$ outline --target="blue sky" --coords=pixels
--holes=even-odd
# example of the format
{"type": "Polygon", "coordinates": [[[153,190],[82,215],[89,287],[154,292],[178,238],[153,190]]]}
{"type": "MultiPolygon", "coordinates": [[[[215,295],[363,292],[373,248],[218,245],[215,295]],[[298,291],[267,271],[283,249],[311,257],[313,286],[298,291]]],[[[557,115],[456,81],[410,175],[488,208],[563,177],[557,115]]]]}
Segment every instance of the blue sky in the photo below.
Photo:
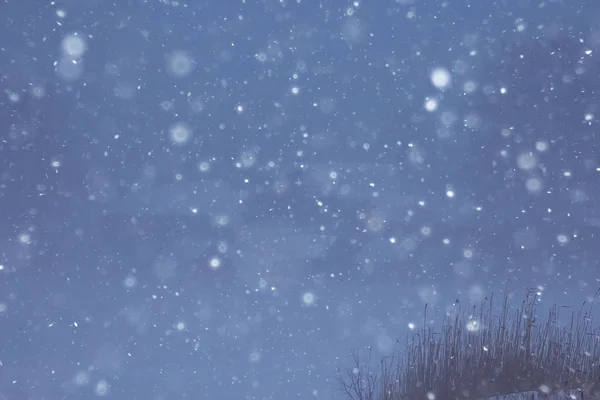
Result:
{"type": "Polygon", "coordinates": [[[457,297],[475,303],[508,285],[518,299],[528,286],[542,292],[542,308],[555,302],[577,306],[595,294],[599,278],[597,241],[600,211],[596,204],[598,168],[596,117],[598,12],[583,2],[524,2],[520,4],[410,1],[376,3],[233,2],[223,5],[180,1],[23,3],[11,1],[0,6],[11,17],[0,29],[10,40],[0,45],[0,115],[2,127],[0,186],[0,393],[9,398],[71,398],[328,399],[338,395],[335,370],[351,366],[350,351],[372,346],[378,358],[389,354],[412,327],[422,325],[424,304],[432,306],[431,323],[438,323],[457,297]]]}

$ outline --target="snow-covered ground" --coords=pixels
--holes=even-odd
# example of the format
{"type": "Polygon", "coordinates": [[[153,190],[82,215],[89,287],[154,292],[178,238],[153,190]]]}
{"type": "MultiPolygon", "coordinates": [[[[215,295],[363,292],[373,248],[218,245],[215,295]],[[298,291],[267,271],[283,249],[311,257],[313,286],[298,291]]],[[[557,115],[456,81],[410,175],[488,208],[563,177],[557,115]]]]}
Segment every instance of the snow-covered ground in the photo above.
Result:
{"type": "Polygon", "coordinates": [[[524,392],[502,396],[492,397],[487,400],[556,400],[581,400],[579,399],[589,400],[596,399],[588,396],[585,396],[582,398],[580,393],[576,389],[562,394],[557,394],[543,395],[536,391],[532,391],[524,392]]]}

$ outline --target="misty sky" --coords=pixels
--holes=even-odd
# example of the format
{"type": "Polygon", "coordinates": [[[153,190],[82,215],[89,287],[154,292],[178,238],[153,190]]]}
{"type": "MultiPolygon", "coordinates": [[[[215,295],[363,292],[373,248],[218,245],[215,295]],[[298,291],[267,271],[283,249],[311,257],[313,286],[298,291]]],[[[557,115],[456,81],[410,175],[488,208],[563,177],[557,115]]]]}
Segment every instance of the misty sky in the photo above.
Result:
{"type": "Polygon", "coordinates": [[[12,399],[332,399],[341,399],[335,371],[351,367],[350,351],[372,347],[375,361],[391,353],[411,329],[422,327],[425,303],[432,309],[429,323],[437,324],[457,298],[469,306],[508,287],[519,305],[526,288],[539,290],[542,310],[554,303],[576,306],[591,298],[600,286],[600,204],[600,164],[598,156],[600,9],[585,1],[437,1],[403,0],[374,2],[284,1],[69,0],[53,2],[4,0],[0,5],[0,72],[0,396],[12,399]]]}

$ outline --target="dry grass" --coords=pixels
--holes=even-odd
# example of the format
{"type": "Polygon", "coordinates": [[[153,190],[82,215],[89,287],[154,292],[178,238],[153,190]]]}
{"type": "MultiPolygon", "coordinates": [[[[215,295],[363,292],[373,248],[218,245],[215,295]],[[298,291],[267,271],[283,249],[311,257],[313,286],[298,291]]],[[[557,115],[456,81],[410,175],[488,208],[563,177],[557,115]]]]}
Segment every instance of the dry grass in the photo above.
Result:
{"type": "Polygon", "coordinates": [[[509,308],[508,291],[505,290],[500,315],[494,315],[494,298],[483,301],[481,305],[470,310],[463,310],[457,305],[445,319],[439,332],[427,324],[427,306],[425,306],[424,328],[407,336],[405,351],[398,351],[392,356],[383,360],[377,370],[372,368],[370,354],[364,362],[358,353],[354,354],[354,367],[338,375],[341,388],[349,400],[379,400],[422,399],[426,400],[481,399],[529,391],[534,391],[541,394],[578,393],[575,397],[587,400],[600,398],[600,330],[593,327],[592,304],[583,303],[579,310],[571,312],[570,323],[562,327],[558,326],[559,312],[567,306],[553,306],[544,322],[537,317],[536,307],[539,300],[535,291],[528,290],[519,308],[509,308]]]}

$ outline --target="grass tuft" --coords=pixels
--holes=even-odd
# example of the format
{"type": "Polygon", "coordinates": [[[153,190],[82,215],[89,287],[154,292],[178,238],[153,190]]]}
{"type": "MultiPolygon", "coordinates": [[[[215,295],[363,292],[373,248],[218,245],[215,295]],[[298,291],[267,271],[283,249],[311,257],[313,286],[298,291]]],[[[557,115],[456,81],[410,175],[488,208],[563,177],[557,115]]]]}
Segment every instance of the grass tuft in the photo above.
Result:
{"type": "Polygon", "coordinates": [[[427,304],[425,310],[423,329],[408,335],[404,351],[396,351],[393,355],[382,360],[378,368],[372,368],[370,351],[364,362],[358,352],[353,354],[354,367],[338,374],[342,391],[349,400],[435,400],[503,398],[511,394],[528,392],[527,398],[532,398],[534,392],[540,396],[562,395],[566,398],[591,400],[600,398],[600,331],[593,323],[592,314],[594,301],[588,305],[584,302],[578,310],[572,311],[567,326],[559,326],[559,313],[568,306],[552,306],[545,321],[537,316],[538,294],[533,290],[527,290],[523,301],[519,307],[509,308],[509,292],[505,289],[500,315],[494,315],[494,297],[484,300],[479,307],[466,310],[456,304],[452,312],[447,315],[438,331],[427,324],[427,304]]]}

